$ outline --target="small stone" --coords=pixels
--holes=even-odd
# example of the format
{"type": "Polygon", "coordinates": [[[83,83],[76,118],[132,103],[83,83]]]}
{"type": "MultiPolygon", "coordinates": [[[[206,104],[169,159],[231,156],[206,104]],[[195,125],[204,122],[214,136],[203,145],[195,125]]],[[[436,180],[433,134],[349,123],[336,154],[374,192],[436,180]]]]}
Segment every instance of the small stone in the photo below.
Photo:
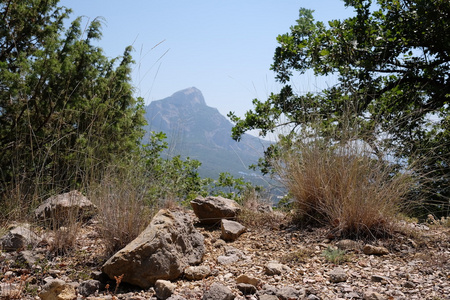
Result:
{"type": "Polygon", "coordinates": [[[155,284],[158,279],[174,280],[183,274],[184,269],[190,265],[195,265],[201,263],[205,251],[204,238],[202,234],[194,227],[191,215],[180,210],[175,210],[161,209],[152,219],[149,225],[132,241],[126,246],[117,252],[104,263],[101,270],[112,279],[116,276],[124,275],[122,282],[138,286],[142,288],[147,289],[155,284]]]}
{"type": "Polygon", "coordinates": [[[42,290],[39,294],[40,300],[51,300],[55,299],[60,300],[73,300],[77,298],[76,294],[75,287],[71,285],[66,283],[62,280],[58,279],[53,279],[43,286],[42,290]]]}
{"type": "Polygon", "coordinates": [[[179,295],[173,295],[168,298],[165,300],[187,300],[186,298],[179,295]]]}
{"type": "Polygon", "coordinates": [[[220,264],[225,265],[231,264],[238,261],[239,259],[238,255],[234,254],[230,255],[224,256],[220,256],[217,258],[217,262],[220,264]]]}
{"type": "Polygon", "coordinates": [[[389,282],[389,278],[384,276],[378,275],[372,275],[371,277],[371,281],[374,282],[389,282]]]}
{"type": "Polygon", "coordinates": [[[347,280],[348,276],[345,271],[341,268],[338,267],[338,268],[333,269],[329,274],[330,282],[335,283],[344,282],[347,280]]]}
{"type": "Polygon", "coordinates": [[[278,298],[282,300],[299,299],[301,292],[291,287],[282,287],[277,291],[276,296],[278,296],[278,298]]]}
{"type": "Polygon", "coordinates": [[[220,248],[226,246],[226,242],[224,240],[220,239],[216,240],[213,244],[214,247],[216,248],[220,248]]]}
{"type": "Polygon", "coordinates": [[[19,255],[18,260],[28,267],[30,268],[35,267],[37,267],[38,262],[42,260],[45,257],[42,255],[30,250],[23,250],[25,251],[21,251],[19,255]]]}
{"type": "Polygon", "coordinates": [[[251,284],[243,283],[239,283],[238,282],[237,287],[244,295],[248,295],[256,293],[256,291],[257,291],[255,286],[251,284]]]}
{"type": "Polygon", "coordinates": [[[403,287],[408,288],[415,288],[416,286],[416,284],[410,281],[406,281],[403,285],[403,287]]]}
{"type": "Polygon", "coordinates": [[[209,266],[204,265],[202,266],[191,266],[185,269],[184,273],[187,279],[190,280],[201,280],[205,278],[211,274],[211,270],[209,266]]]}
{"type": "Polygon", "coordinates": [[[350,292],[346,294],[345,297],[351,299],[359,299],[361,298],[359,294],[355,292],[350,292]]]}
{"type": "Polygon", "coordinates": [[[261,213],[273,213],[273,209],[271,204],[259,204],[257,207],[257,211],[261,213]]]}
{"type": "Polygon", "coordinates": [[[369,292],[364,293],[363,298],[363,300],[384,300],[385,298],[380,294],[376,292],[372,291],[367,291],[369,292]]]}
{"type": "Polygon", "coordinates": [[[228,273],[223,276],[225,280],[227,280],[231,279],[234,275],[232,273],[228,273]]]}
{"type": "Polygon", "coordinates": [[[81,282],[78,288],[78,293],[85,297],[87,297],[93,294],[100,289],[101,284],[100,281],[96,280],[89,280],[81,282]]]}
{"type": "Polygon", "coordinates": [[[157,280],[155,284],[155,290],[157,298],[160,299],[165,300],[170,297],[173,293],[176,287],[176,285],[166,280],[157,280]]]}
{"type": "Polygon", "coordinates": [[[385,276],[377,275],[372,275],[370,278],[371,281],[376,282],[382,282],[380,283],[385,284],[389,282],[389,278],[385,276]]]}
{"type": "Polygon", "coordinates": [[[256,287],[259,285],[260,281],[260,280],[254,277],[249,276],[245,274],[240,274],[236,279],[236,283],[241,283],[250,284],[256,287]]]}
{"type": "Polygon", "coordinates": [[[234,300],[235,297],[230,288],[227,287],[218,283],[213,283],[210,287],[210,289],[204,293],[202,300],[234,300]]]}
{"type": "Polygon", "coordinates": [[[274,295],[268,295],[264,294],[264,295],[259,296],[259,300],[278,300],[278,297],[274,295]]]}
{"type": "Polygon", "coordinates": [[[222,230],[221,238],[226,241],[235,241],[240,235],[246,231],[246,227],[237,222],[224,219],[222,219],[221,222],[221,232],[222,230]]]}
{"type": "Polygon", "coordinates": [[[273,286],[268,284],[264,284],[262,288],[258,293],[259,296],[266,295],[276,295],[277,291],[277,288],[273,286]]]}
{"type": "Polygon", "coordinates": [[[56,195],[49,198],[42,203],[34,212],[37,219],[52,227],[58,228],[62,226],[67,226],[69,220],[75,218],[80,221],[87,221],[97,214],[98,208],[80,192],[76,190],[74,190],[67,193],[56,195]]]}
{"type": "Polygon", "coordinates": [[[389,254],[389,252],[385,247],[379,246],[375,246],[367,244],[366,244],[363,249],[363,253],[367,255],[385,255],[389,254]]]}
{"type": "Polygon", "coordinates": [[[91,277],[92,279],[100,281],[102,283],[107,283],[105,282],[109,281],[109,277],[104,273],[100,271],[95,271],[91,272],[91,277]]]}
{"type": "Polygon", "coordinates": [[[276,262],[270,262],[266,265],[265,266],[265,274],[270,276],[275,275],[279,275],[283,273],[284,272],[289,272],[291,271],[290,268],[280,263],[276,262]]]}
{"type": "Polygon", "coordinates": [[[8,282],[9,283],[0,282],[0,299],[17,299],[14,297],[16,297],[22,293],[22,287],[17,284],[12,283],[8,282]]]}

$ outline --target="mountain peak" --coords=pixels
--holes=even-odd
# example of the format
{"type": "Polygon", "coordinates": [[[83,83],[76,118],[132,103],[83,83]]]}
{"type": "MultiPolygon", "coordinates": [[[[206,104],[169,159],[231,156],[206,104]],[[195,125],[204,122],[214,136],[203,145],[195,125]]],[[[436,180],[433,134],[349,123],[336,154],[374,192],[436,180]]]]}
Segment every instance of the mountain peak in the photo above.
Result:
{"type": "MultiPolygon", "coordinates": [[[[263,146],[268,144],[256,138],[245,134],[241,142],[234,141],[231,136],[232,123],[216,109],[207,105],[201,91],[193,87],[176,92],[171,96],[160,100],[152,101],[146,108],[146,117],[148,124],[146,128],[147,132],[153,131],[157,132],[161,131],[167,134],[167,141],[170,146],[170,155],[180,155],[184,158],[188,157],[202,161],[202,167],[198,170],[202,176],[216,178],[220,172],[228,172],[237,178],[249,172],[247,165],[256,164],[259,158],[263,153],[263,146]]],[[[257,180],[251,176],[248,180],[257,180]]]]}
{"type": "Polygon", "coordinates": [[[205,100],[201,91],[195,87],[191,87],[177,92],[165,100],[170,99],[174,104],[181,105],[190,105],[192,106],[197,105],[206,106],[206,104],[205,100]]]}

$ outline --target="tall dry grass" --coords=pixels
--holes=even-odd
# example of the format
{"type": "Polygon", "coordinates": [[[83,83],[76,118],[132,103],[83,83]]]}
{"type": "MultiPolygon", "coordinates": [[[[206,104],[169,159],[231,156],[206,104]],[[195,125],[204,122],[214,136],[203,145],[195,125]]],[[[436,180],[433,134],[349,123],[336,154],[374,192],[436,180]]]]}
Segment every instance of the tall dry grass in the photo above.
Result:
{"type": "Polygon", "coordinates": [[[322,137],[318,134],[313,134],[303,139],[301,135],[296,141],[284,146],[281,157],[273,162],[276,172],[294,199],[295,207],[298,219],[303,222],[330,225],[343,236],[358,238],[374,238],[389,234],[393,229],[395,219],[414,183],[408,171],[399,173],[386,161],[380,159],[373,155],[373,151],[355,135],[344,143],[337,143],[331,139],[322,137]]]}
{"type": "Polygon", "coordinates": [[[113,253],[125,246],[140,234],[150,222],[152,217],[157,211],[159,204],[148,198],[148,192],[154,182],[152,182],[140,172],[141,169],[137,166],[133,168],[131,167],[121,168],[116,165],[108,170],[101,181],[97,184],[90,185],[88,195],[90,199],[99,208],[99,214],[97,217],[99,224],[100,235],[106,248],[106,252],[109,254],[113,253]]]}

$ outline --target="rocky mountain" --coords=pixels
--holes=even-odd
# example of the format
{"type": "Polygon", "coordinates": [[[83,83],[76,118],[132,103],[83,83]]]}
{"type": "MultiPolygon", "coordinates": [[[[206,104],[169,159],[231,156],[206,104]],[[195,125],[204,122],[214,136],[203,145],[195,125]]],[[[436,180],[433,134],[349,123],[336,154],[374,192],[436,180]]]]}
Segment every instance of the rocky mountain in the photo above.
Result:
{"type": "Polygon", "coordinates": [[[237,178],[243,176],[247,179],[254,179],[259,176],[253,171],[248,169],[249,165],[257,163],[258,158],[262,156],[264,149],[269,143],[251,135],[245,134],[240,142],[234,141],[231,136],[232,123],[215,108],[208,106],[200,90],[194,87],[176,92],[171,96],[161,100],[151,102],[146,108],[145,116],[148,122],[147,131],[163,132],[167,134],[169,148],[166,154],[171,156],[180,154],[183,158],[188,157],[201,161],[202,165],[199,171],[201,176],[216,178],[220,172],[228,172],[237,178]]]}

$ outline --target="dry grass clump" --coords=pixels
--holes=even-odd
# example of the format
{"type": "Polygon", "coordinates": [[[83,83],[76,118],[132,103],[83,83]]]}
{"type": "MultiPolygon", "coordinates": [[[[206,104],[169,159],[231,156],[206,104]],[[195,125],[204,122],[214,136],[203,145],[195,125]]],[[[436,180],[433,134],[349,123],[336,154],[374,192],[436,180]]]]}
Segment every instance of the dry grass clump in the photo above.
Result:
{"type": "Polygon", "coordinates": [[[68,254],[75,250],[76,246],[76,242],[77,238],[81,225],[78,221],[70,221],[67,225],[57,228],[52,229],[47,235],[47,241],[49,245],[49,251],[57,255],[61,255],[68,254]]]}
{"type": "Polygon", "coordinates": [[[237,217],[238,221],[247,227],[252,228],[266,228],[275,229],[280,227],[280,225],[290,223],[290,217],[285,213],[278,211],[272,211],[272,205],[271,201],[260,198],[258,193],[253,190],[245,194],[242,201],[242,208],[240,212],[237,217]]]}
{"type": "Polygon", "coordinates": [[[98,185],[90,189],[89,197],[94,204],[98,207],[99,213],[98,217],[101,237],[103,238],[104,244],[108,253],[113,253],[125,246],[140,234],[150,222],[152,217],[155,213],[155,205],[149,202],[147,195],[148,189],[148,184],[143,177],[138,175],[131,167],[124,170],[110,170],[98,185]]]}
{"type": "Polygon", "coordinates": [[[263,212],[257,211],[244,207],[240,212],[237,217],[237,221],[249,228],[262,228],[279,229],[281,225],[290,223],[289,216],[284,213],[279,211],[267,212],[263,212]]]}
{"type": "Polygon", "coordinates": [[[305,263],[315,255],[315,252],[311,249],[305,248],[301,248],[297,250],[290,252],[284,255],[280,258],[280,262],[284,264],[301,264],[305,263]]]}
{"type": "Polygon", "coordinates": [[[343,236],[362,238],[373,238],[388,234],[392,229],[395,218],[401,207],[402,202],[410,190],[411,186],[411,180],[407,173],[395,174],[393,168],[371,155],[370,150],[361,143],[333,144],[323,139],[317,137],[312,139],[300,140],[290,145],[290,149],[284,149],[281,158],[273,164],[281,180],[295,200],[295,206],[298,218],[305,222],[332,226],[343,236]]]}
{"type": "Polygon", "coordinates": [[[426,222],[431,225],[434,226],[450,227],[450,216],[446,217],[442,217],[439,219],[435,218],[432,214],[429,214],[427,217],[426,222]]]}

